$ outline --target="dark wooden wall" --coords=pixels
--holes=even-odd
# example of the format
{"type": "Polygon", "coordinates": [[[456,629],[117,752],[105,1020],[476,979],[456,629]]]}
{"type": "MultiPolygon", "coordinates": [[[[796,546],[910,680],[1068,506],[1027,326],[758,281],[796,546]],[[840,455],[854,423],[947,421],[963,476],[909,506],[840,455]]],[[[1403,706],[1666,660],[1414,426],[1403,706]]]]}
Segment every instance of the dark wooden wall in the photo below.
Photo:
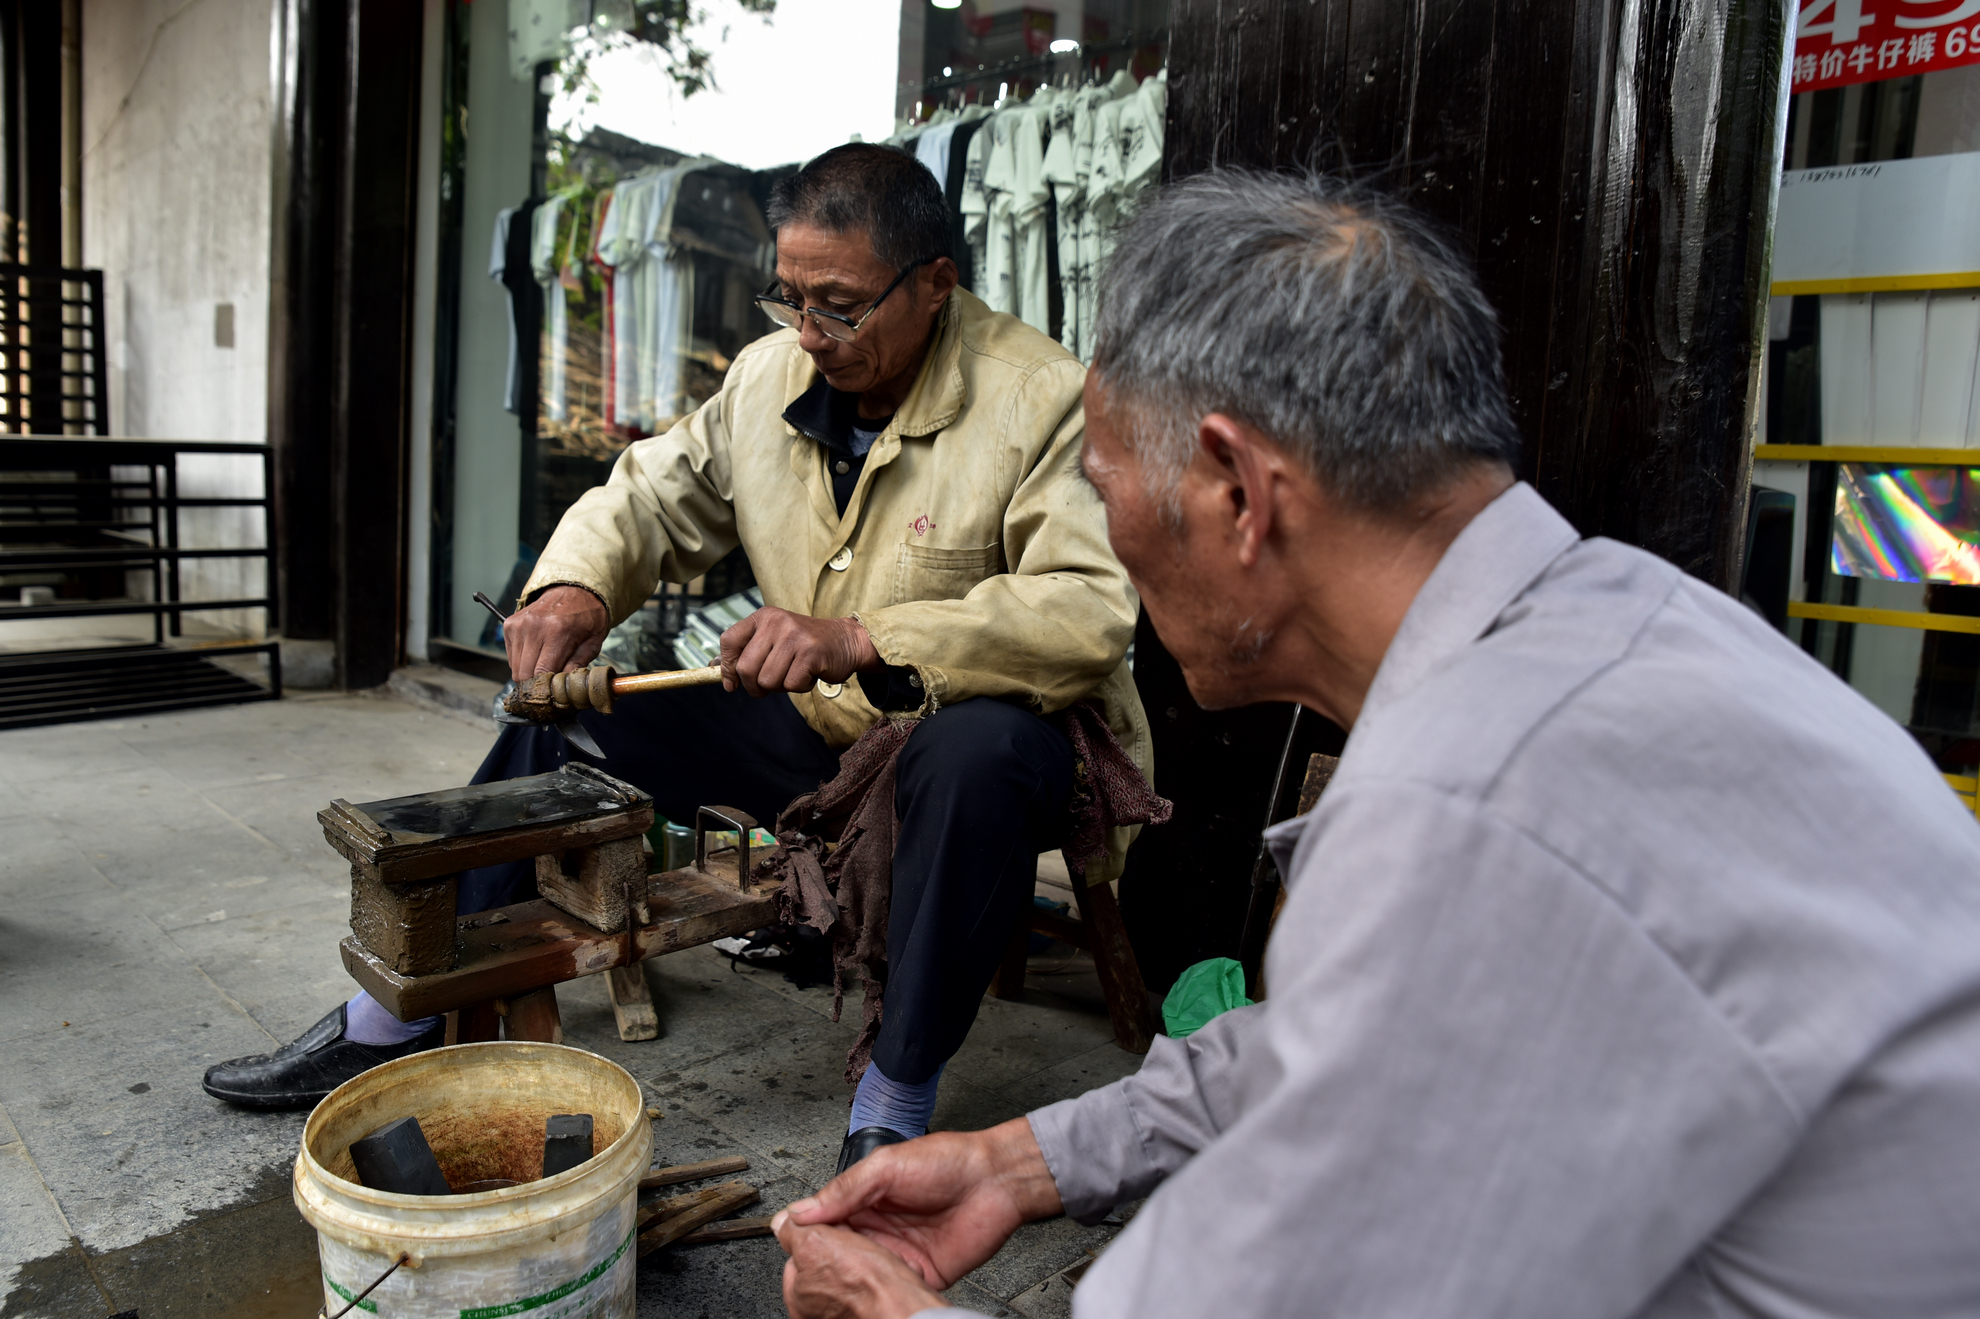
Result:
{"type": "MultiPolygon", "coordinates": [[[[1784,97],[1780,78],[1789,14],[1779,0],[1173,0],[1166,174],[1173,179],[1216,165],[1344,170],[1406,196],[1450,226],[1473,253],[1502,320],[1509,388],[1527,442],[1522,474],[1582,530],[1643,546],[1722,588],[1739,575],[1766,295],[1765,277],[1784,97]]],[[[1283,707],[1211,716],[1195,709],[1159,643],[1143,628],[1136,672],[1155,732],[1158,788],[1179,803],[1175,822],[1143,834],[1123,884],[1123,910],[1153,986],[1201,957],[1235,954],[1250,863],[1289,712],[1283,707]]]]}
{"type": "Polygon", "coordinates": [[[337,621],[331,415],[325,404],[333,389],[334,265],[342,86],[346,60],[337,20],[341,7],[327,0],[287,0],[276,12],[281,52],[275,102],[267,431],[276,457],[275,503],[282,634],[289,639],[328,640],[334,636],[337,621]]]}
{"type": "Polygon", "coordinates": [[[282,52],[275,168],[276,234],[271,297],[269,432],[277,454],[277,523],[285,637],[335,640],[338,686],[367,687],[383,683],[400,660],[404,628],[406,493],[410,439],[411,315],[421,36],[421,6],[390,0],[287,0],[277,10],[282,52]]]}
{"type": "Polygon", "coordinates": [[[1782,101],[1780,75],[1787,16],[1780,0],[1419,0],[1415,2],[1175,0],[1167,172],[1174,178],[1214,165],[1344,167],[1394,188],[1449,224],[1472,250],[1504,323],[1508,383],[1528,444],[1524,474],[1581,529],[1646,547],[1723,588],[1735,582],[1743,522],[1782,101]]]}

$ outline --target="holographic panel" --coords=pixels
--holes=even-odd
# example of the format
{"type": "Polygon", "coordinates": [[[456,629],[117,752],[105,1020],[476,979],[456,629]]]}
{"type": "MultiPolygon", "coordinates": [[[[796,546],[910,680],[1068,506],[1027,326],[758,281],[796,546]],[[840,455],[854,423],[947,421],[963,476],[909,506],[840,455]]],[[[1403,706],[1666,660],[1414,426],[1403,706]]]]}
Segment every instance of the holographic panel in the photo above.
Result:
{"type": "Polygon", "coordinates": [[[1841,575],[1899,581],[1980,585],[1980,469],[1839,464],[1832,550],[1832,570],[1841,575]]]}

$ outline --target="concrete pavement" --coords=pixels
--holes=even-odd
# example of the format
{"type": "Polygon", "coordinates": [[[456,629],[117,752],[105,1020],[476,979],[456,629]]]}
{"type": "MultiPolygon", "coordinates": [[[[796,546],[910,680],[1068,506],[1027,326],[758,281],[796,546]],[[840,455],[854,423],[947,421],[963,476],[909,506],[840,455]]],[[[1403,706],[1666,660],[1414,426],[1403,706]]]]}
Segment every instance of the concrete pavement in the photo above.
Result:
{"type": "MultiPolygon", "coordinates": [[[[492,724],[377,694],[310,694],[271,703],[0,733],[0,1316],[290,1316],[312,1315],[319,1301],[313,1236],[290,1203],[289,1176],[304,1115],[241,1113],[207,1098],[198,1081],[211,1061],[270,1048],[298,1034],[351,991],[335,948],[348,929],[348,870],[323,841],[313,814],[335,796],[359,801],[465,784],[488,746],[492,724]]],[[[654,1128],[659,1162],[686,1162],[732,1152],[748,1156],[767,1211],[818,1187],[832,1172],[849,1096],[840,1076],[857,1011],[832,1024],[829,988],[796,989],[775,972],[737,968],[705,947],[647,963],[664,1031],[655,1042],[620,1043],[601,981],[574,982],[559,991],[568,1042],[615,1059],[637,1077],[664,1115],[654,1128]]],[[[1089,962],[1065,948],[1035,960],[1025,1002],[990,1001],[944,1081],[937,1128],[978,1128],[1126,1074],[1138,1061],[1114,1047],[1089,962]]],[[[780,1251],[758,1240],[664,1251],[641,1266],[641,1315],[780,1316],[780,1251]]],[[[951,1294],[959,1304],[1037,1319],[1066,1313],[1069,1285],[1114,1229],[1035,1224],[951,1294]]]]}

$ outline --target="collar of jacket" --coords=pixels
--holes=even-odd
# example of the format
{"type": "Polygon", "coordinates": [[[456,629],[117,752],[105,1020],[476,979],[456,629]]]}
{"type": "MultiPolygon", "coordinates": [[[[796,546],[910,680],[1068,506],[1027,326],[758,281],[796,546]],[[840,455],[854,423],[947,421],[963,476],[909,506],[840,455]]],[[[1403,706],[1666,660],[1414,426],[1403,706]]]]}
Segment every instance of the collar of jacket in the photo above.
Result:
{"type": "Polygon", "coordinates": [[[858,396],[833,389],[822,375],[816,375],[811,384],[798,398],[790,403],[782,414],[783,420],[800,434],[842,453],[851,454],[851,432],[856,415],[858,396]]]}
{"type": "MultiPolygon", "coordinates": [[[[925,436],[940,430],[954,422],[967,397],[961,366],[963,301],[974,297],[959,288],[950,294],[915,382],[888,429],[901,437],[925,436]]],[[[848,448],[852,408],[834,406],[836,400],[856,398],[830,388],[807,353],[796,349],[787,379],[785,422],[795,431],[830,447],[848,448]]]]}

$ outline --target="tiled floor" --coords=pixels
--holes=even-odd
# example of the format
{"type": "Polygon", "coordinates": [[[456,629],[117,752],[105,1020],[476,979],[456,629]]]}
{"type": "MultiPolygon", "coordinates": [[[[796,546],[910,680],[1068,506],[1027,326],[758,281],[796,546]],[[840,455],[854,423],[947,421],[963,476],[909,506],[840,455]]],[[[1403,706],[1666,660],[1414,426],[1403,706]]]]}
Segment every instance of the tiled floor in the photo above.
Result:
{"type": "MultiPolygon", "coordinates": [[[[289,1175],[304,1116],[238,1112],[207,1098],[198,1083],[207,1064],[289,1040],[350,992],[335,949],[348,928],[348,871],[322,839],[313,814],[335,796],[358,801],[464,784],[487,747],[490,727],[377,696],[320,694],[254,705],[0,734],[0,1315],[73,1319],[135,1308],[146,1319],[310,1315],[318,1304],[313,1236],[290,1202],[289,1175]]],[[[601,982],[573,982],[559,992],[568,1041],[625,1065],[665,1114],[655,1127],[656,1157],[665,1164],[743,1153],[770,1209],[817,1187],[832,1171],[849,1095],[840,1076],[857,1011],[832,1024],[828,988],[796,989],[778,973],[736,968],[707,948],[647,963],[664,1031],[657,1041],[621,1044],[601,982]]],[[[1138,1062],[1114,1046],[1088,965],[1077,954],[1036,958],[1024,1002],[989,1001],[944,1081],[936,1127],[975,1128],[1117,1078],[1138,1062]]],[[[779,1316],[781,1255],[773,1241],[757,1240],[660,1252],[640,1269],[641,1315],[779,1316]]],[[[951,1295],[960,1304],[1037,1319],[1066,1313],[1070,1276],[1112,1233],[1060,1221],[1030,1226],[951,1295]]]]}

